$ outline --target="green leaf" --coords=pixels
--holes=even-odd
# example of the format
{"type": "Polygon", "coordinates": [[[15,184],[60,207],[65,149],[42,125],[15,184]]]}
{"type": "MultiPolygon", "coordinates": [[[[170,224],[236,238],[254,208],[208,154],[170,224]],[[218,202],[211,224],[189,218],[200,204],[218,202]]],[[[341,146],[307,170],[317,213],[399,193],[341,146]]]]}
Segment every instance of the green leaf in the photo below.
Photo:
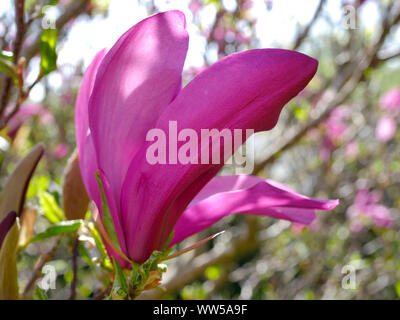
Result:
{"type": "Polygon", "coordinates": [[[113,260],[115,274],[115,278],[113,286],[111,293],[111,298],[114,300],[123,300],[127,297],[128,293],[128,286],[126,278],[118,262],[114,257],[113,260]]]}
{"type": "Polygon", "coordinates": [[[63,220],[64,219],[64,215],[62,210],[58,204],[54,196],[48,192],[42,191],[43,192],[39,192],[39,197],[40,205],[46,218],[52,223],[57,223],[63,220]]]}
{"type": "Polygon", "coordinates": [[[18,79],[15,67],[13,63],[8,58],[8,56],[3,55],[3,52],[0,56],[0,73],[4,73],[9,76],[10,76],[16,86],[18,83],[18,79]]]}
{"type": "Polygon", "coordinates": [[[71,220],[67,221],[63,221],[53,225],[47,229],[43,232],[38,234],[31,238],[31,240],[23,246],[25,247],[33,242],[42,241],[51,237],[57,236],[63,234],[72,232],[76,232],[84,223],[83,220],[71,220]]]}
{"type": "Polygon", "coordinates": [[[174,235],[174,231],[173,229],[169,236],[163,247],[162,252],[164,252],[168,251],[168,247],[172,240],[174,235]]]}
{"type": "Polygon", "coordinates": [[[29,200],[39,195],[41,192],[46,191],[51,181],[50,177],[46,175],[40,175],[42,176],[37,176],[33,177],[27,191],[26,196],[29,200]]]}
{"type": "Polygon", "coordinates": [[[55,70],[56,70],[57,66],[56,62],[57,60],[56,46],[57,38],[57,29],[43,29],[40,40],[40,54],[41,60],[40,64],[41,72],[46,75],[55,70]]]}
{"type": "Polygon", "coordinates": [[[14,61],[14,57],[12,52],[10,51],[6,51],[4,50],[0,52],[0,58],[4,60],[6,60],[12,62],[14,61]]]}
{"type": "Polygon", "coordinates": [[[88,225],[88,227],[91,233],[96,245],[102,259],[103,264],[107,269],[111,269],[112,267],[111,261],[109,259],[104,245],[100,235],[92,221],[88,225]]]}
{"type": "Polygon", "coordinates": [[[83,261],[87,263],[92,270],[96,273],[96,275],[98,274],[94,263],[93,262],[88,251],[83,242],[82,240],[79,244],[78,250],[79,254],[83,261]]]}
{"type": "Polygon", "coordinates": [[[395,285],[395,289],[398,296],[399,298],[400,296],[400,281],[397,281],[395,285]]]}
{"type": "Polygon", "coordinates": [[[99,187],[101,193],[102,203],[102,220],[108,234],[112,242],[119,248],[120,248],[119,240],[118,239],[114,226],[110,210],[108,205],[107,202],[102,184],[99,172],[96,172],[96,177],[99,187]]]}
{"type": "Polygon", "coordinates": [[[308,113],[306,109],[301,107],[296,106],[293,111],[295,117],[300,120],[306,120],[308,117],[308,113]]]}
{"type": "Polygon", "coordinates": [[[48,298],[46,292],[38,286],[37,285],[33,294],[33,300],[48,300],[48,298]]]}

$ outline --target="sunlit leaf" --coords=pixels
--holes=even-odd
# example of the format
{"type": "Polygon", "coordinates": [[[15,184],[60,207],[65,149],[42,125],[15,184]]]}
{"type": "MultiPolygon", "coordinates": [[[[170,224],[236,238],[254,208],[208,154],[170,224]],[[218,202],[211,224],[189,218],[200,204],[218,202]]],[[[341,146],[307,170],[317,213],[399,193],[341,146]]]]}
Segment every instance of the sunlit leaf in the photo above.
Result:
{"type": "Polygon", "coordinates": [[[33,300],[48,300],[48,298],[46,292],[38,286],[37,285],[33,294],[33,300]]]}
{"type": "Polygon", "coordinates": [[[14,84],[18,85],[18,79],[16,69],[14,65],[11,61],[7,59],[2,55],[0,55],[0,73],[3,73],[9,76],[13,80],[14,84]]]}
{"type": "Polygon", "coordinates": [[[68,221],[63,221],[55,224],[46,229],[45,231],[35,235],[25,246],[26,246],[34,242],[41,241],[48,239],[48,238],[71,232],[75,232],[84,224],[83,220],[72,220],[68,221]]]}
{"type": "Polygon", "coordinates": [[[57,37],[57,29],[43,29],[40,40],[40,54],[41,60],[40,64],[41,72],[45,75],[57,69],[57,65],[56,63],[57,59],[56,47],[57,37]]]}
{"type": "Polygon", "coordinates": [[[40,205],[43,211],[44,216],[52,223],[57,223],[63,220],[64,218],[64,214],[53,195],[47,192],[40,192],[39,195],[40,205]]]}
{"type": "Polygon", "coordinates": [[[89,230],[91,233],[101,257],[103,264],[106,268],[111,268],[112,266],[111,261],[110,261],[106,251],[105,245],[104,245],[100,235],[95,226],[91,221],[88,225],[89,230]]]}

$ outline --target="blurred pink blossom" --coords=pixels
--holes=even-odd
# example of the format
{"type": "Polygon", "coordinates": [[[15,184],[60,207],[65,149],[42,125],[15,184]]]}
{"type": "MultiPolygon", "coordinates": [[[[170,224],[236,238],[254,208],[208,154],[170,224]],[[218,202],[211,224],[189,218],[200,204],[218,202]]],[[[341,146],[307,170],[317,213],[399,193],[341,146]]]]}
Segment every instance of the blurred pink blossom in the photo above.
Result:
{"type": "Polygon", "coordinates": [[[397,127],[395,120],[390,117],[386,116],[380,119],[377,124],[375,132],[375,135],[378,140],[382,142],[386,142],[390,140],[394,137],[396,130],[396,125],[397,127]]]}
{"type": "Polygon", "coordinates": [[[202,4],[200,0],[191,0],[189,6],[190,11],[194,14],[195,14],[202,8],[202,4]]]}
{"type": "Polygon", "coordinates": [[[60,143],[54,148],[53,153],[53,155],[57,158],[62,158],[68,154],[69,150],[69,146],[65,143],[60,143]]]}
{"type": "Polygon", "coordinates": [[[343,135],[346,130],[348,126],[347,121],[350,117],[350,110],[345,106],[340,106],[332,110],[329,117],[325,122],[325,123],[327,134],[331,139],[335,140],[339,138],[343,135]]]}
{"type": "Polygon", "coordinates": [[[22,106],[18,112],[10,120],[7,125],[8,129],[8,136],[12,139],[14,138],[18,131],[21,126],[32,117],[36,115],[39,116],[40,121],[44,124],[49,124],[53,122],[54,118],[51,112],[40,104],[35,104],[27,104],[22,106]]]}
{"type": "Polygon", "coordinates": [[[388,228],[392,227],[394,222],[390,209],[383,205],[378,202],[381,200],[381,194],[376,191],[369,191],[366,189],[362,189],[358,191],[354,201],[353,205],[349,207],[347,211],[347,215],[350,221],[350,227],[352,231],[357,232],[363,229],[364,226],[372,223],[374,225],[381,227],[388,228]]]}
{"type": "Polygon", "coordinates": [[[400,88],[396,87],[391,89],[381,96],[379,103],[381,107],[382,108],[388,110],[400,110],[400,88]]]}
{"type": "Polygon", "coordinates": [[[318,216],[308,225],[297,222],[293,222],[291,226],[291,230],[293,234],[298,234],[302,233],[305,229],[310,229],[308,230],[314,231],[318,230],[321,226],[320,220],[318,216]]]}
{"type": "Polygon", "coordinates": [[[357,142],[356,141],[352,141],[346,145],[346,151],[345,149],[346,155],[350,158],[355,158],[358,154],[359,150],[359,146],[357,142]]]}

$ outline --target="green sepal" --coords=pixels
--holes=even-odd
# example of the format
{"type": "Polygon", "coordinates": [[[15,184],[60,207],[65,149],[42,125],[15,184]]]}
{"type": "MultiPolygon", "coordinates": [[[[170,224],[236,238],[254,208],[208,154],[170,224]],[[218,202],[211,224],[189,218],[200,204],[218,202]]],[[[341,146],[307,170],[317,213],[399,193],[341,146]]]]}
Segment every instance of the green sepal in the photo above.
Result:
{"type": "Polygon", "coordinates": [[[113,262],[115,274],[115,278],[111,293],[109,298],[113,300],[124,300],[127,298],[128,294],[128,284],[122,269],[121,268],[118,262],[115,258],[113,258],[113,262]]]}
{"type": "Polygon", "coordinates": [[[100,190],[102,201],[102,221],[111,240],[120,250],[120,246],[113,222],[110,210],[106,199],[104,190],[100,176],[100,174],[97,170],[96,175],[96,179],[100,190]]]}

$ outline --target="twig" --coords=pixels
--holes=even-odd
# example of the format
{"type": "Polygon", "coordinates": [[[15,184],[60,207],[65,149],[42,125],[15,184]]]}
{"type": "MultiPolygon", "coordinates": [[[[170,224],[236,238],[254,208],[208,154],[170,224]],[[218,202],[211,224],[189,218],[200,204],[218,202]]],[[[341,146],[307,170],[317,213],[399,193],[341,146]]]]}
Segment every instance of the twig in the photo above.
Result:
{"type": "Polygon", "coordinates": [[[75,235],[75,239],[74,244],[72,251],[72,255],[73,273],[73,277],[71,285],[69,300],[75,300],[76,296],[76,286],[78,278],[78,253],[79,243],[79,239],[78,235],[75,235]]]}
{"type": "Polygon", "coordinates": [[[308,24],[298,35],[292,48],[292,50],[295,50],[301,45],[305,38],[307,38],[308,35],[312,27],[322,11],[323,7],[326,2],[326,0],[320,0],[319,3],[319,4],[311,20],[308,24]]]}
{"type": "Polygon", "coordinates": [[[23,299],[27,299],[29,295],[41,273],[41,271],[43,267],[46,263],[52,259],[58,248],[62,238],[62,236],[58,236],[54,244],[51,248],[41,259],[39,263],[35,268],[32,275],[25,288],[23,292],[22,297],[23,299]]]}
{"type": "MultiPolygon", "coordinates": [[[[363,58],[356,56],[351,64],[332,81],[331,88],[327,90],[322,99],[316,105],[315,110],[319,110],[319,114],[314,117],[314,119],[307,124],[293,129],[284,137],[282,142],[277,146],[273,148],[271,153],[261,162],[255,165],[254,172],[257,174],[261,173],[266,165],[272,163],[280,156],[282,152],[294,146],[310,129],[315,127],[328,117],[333,108],[342,103],[350,96],[353,90],[357,85],[359,81],[363,78],[364,73],[368,68],[377,66],[377,54],[384,42],[391,29],[400,19],[400,9],[393,15],[393,19],[386,18],[384,26],[380,36],[371,50],[366,52],[363,58]]],[[[385,16],[389,17],[388,11],[385,16]]]]}
{"type": "MultiPolygon", "coordinates": [[[[25,0],[15,0],[15,22],[17,27],[17,31],[14,44],[13,51],[13,57],[14,63],[17,63],[21,49],[25,32],[24,9],[25,4],[25,0]]],[[[2,116],[7,105],[12,85],[11,77],[7,77],[5,81],[4,89],[2,93],[0,104],[0,117],[2,116]]]]}
{"type": "MultiPolygon", "coordinates": [[[[57,30],[61,31],[64,27],[71,19],[75,18],[86,11],[87,6],[90,2],[90,0],[77,0],[69,2],[71,3],[65,7],[64,11],[61,15],[56,21],[56,26],[57,30]]],[[[32,45],[26,47],[22,50],[22,54],[26,59],[28,63],[34,55],[39,52],[40,38],[40,34],[38,34],[34,40],[32,45]]]]}
{"type": "Polygon", "coordinates": [[[100,290],[93,296],[93,300],[102,300],[110,294],[112,287],[112,283],[110,283],[104,290],[100,290]]]}

